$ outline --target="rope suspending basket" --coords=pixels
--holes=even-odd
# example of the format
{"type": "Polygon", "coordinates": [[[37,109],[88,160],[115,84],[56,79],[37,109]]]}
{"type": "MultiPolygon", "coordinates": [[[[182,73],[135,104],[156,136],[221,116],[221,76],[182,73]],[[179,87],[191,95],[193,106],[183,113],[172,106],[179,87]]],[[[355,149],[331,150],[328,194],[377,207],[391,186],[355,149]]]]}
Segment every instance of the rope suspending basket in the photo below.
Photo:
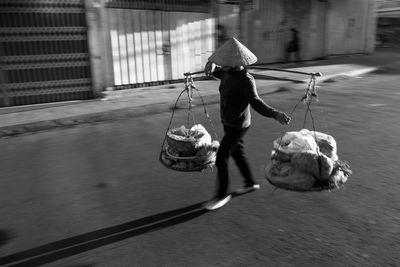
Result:
{"type": "Polygon", "coordinates": [[[206,106],[200,92],[196,87],[193,80],[192,75],[198,73],[185,73],[185,87],[179,95],[173,108],[172,114],[162,145],[159,159],[162,164],[166,167],[173,170],[187,172],[201,171],[214,165],[216,159],[216,155],[219,145],[218,138],[210,117],[206,109],[206,106]],[[184,93],[186,93],[188,98],[188,112],[186,125],[181,125],[175,128],[170,129],[179,100],[184,93]],[[195,116],[193,110],[193,92],[196,92],[201,101],[205,115],[211,127],[215,137],[213,140],[211,135],[207,131],[204,126],[200,124],[196,124],[195,116]]]}
{"type": "Polygon", "coordinates": [[[305,103],[306,107],[306,112],[302,129],[299,131],[286,131],[286,125],[281,136],[273,141],[273,149],[265,170],[266,179],[275,187],[288,190],[305,192],[310,191],[320,191],[337,189],[345,183],[352,172],[347,162],[340,160],[337,154],[337,145],[335,139],[330,135],[315,130],[314,118],[311,111],[311,104],[316,101],[318,96],[316,90],[316,77],[321,76],[321,73],[306,73],[286,70],[274,69],[272,70],[294,72],[311,76],[309,83],[304,96],[297,102],[290,114],[290,118],[300,103],[305,103]],[[311,118],[313,130],[305,129],[306,121],[308,114],[311,118]]]}

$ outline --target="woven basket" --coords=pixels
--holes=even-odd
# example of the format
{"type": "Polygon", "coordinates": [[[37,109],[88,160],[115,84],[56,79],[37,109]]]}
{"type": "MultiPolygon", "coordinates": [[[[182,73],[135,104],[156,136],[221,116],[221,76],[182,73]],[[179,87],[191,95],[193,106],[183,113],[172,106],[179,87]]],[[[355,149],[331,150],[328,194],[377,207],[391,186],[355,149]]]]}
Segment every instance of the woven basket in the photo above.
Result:
{"type": "Polygon", "coordinates": [[[208,151],[207,155],[201,156],[189,156],[185,157],[181,156],[176,156],[172,153],[170,147],[166,147],[161,153],[160,158],[161,163],[168,168],[178,171],[190,172],[195,171],[201,171],[204,169],[211,167],[215,164],[216,156],[216,151],[208,151]]]}
{"type": "Polygon", "coordinates": [[[266,178],[269,183],[274,186],[278,188],[291,191],[304,192],[319,192],[325,190],[329,190],[334,189],[334,187],[324,186],[319,185],[315,184],[312,186],[307,186],[303,184],[294,184],[292,183],[290,184],[283,182],[272,181],[270,177],[266,174],[266,178]]]}
{"type": "Polygon", "coordinates": [[[313,183],[312,183],[305,181],[301,181],[301,180],[297,183],[290,182],[290,183],[285,182],[285,177],[280,177],[283,178],[279,180],[280,176],[275,176],[271,173],[269,171],[270,164],[265,169],[265,176],[268,182],[274,186],[278,188],[292,191],[303,192],[318,192],[326,190],[331,190],[338,189],[338,185],[337,185],[333,183],[328,179],[324,181],[316,179],[313,183]]]}
{"type": "Polygon", "coordinates": [[[177,139],[169,130],[166,137],[166,138],[168,146],[172,148],[176,151],[185,156],[195,155],[196,151],[196,141],[193,137],[193,140],[187,139],[177,140],[177,139]]]}

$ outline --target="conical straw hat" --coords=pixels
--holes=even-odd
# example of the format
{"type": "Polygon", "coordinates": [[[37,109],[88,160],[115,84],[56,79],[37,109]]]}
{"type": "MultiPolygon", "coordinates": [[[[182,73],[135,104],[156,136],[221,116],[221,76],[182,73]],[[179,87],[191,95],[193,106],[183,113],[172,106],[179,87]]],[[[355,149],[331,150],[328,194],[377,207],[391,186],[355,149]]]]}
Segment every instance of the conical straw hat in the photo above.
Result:
{"type": "Polygon", "coordinates": [[[246,47],[233,37],[227,41],[212,54],[208,59],[209,61],[214,63],[220,66],[244,66],[253,64],[257,61],[257,57],[246,47]]]}

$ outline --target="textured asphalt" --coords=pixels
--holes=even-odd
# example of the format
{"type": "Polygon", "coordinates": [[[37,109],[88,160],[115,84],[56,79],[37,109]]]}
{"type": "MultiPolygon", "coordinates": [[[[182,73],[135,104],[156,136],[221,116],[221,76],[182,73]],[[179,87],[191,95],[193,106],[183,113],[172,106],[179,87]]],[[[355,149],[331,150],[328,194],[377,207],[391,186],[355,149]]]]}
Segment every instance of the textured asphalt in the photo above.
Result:
{"type": "MultiPolygon", "coordinates": [[[[348,78],[395,67],[400,70],[400,52],[387,49],[368,55],[339,56],[325,60],[292,64],[267,66],[310,72],[321,72],[318,83],[333,83],[325,98],[340,104],[328,105],[324,111],[340,145],[340,157],[350,161],[354,173],[347,184],[347,191],[335,194],[329,192],[306,195],[282,191],[272,197],[273,191],[267,195],[271,188],[262,177],[262,188],[253,194],[234,199],[230,205],[218,212],[206,214],[199,200],[205,200],[212,193],[214,174],[194,174],[189,180],[186,173],[168,172],[161,164],[151,165],[162,134],[156,131],[149,133],[121,120],[117,128],[102,122],[154,113],[169,112],[184,87],[180,84],[107,92],[103,99],[14,107],[0,109],[0,130],[3,153],[1,198],[3,205],[2,226],[0,230],[0,266],[38,266],[47,262],[52,266],[283,266],[395,266],[400,260],[395,248],[399,240],[397,176],[398,171],[396,139],[400,130],[396,122],[398,91],[396,75],[390,77],[390,84],[381,84],[381,77],[354,79],[348,78]],[[12,138],[17,135],[93,122],[100,122],[92,127],[47,132],[12,138]],[[140,157],[134,156],[135,151],[141,151],[140,157]],[[354,80],[358,81],[357,86],[351,86],[354,80]]],[[[308,79],[307,75],[270,71],[254,71],[260,95],[272,94],[280,90],[305,90],[308,79]]],[[[247,138],[254,171],[262,174],[265,158],[265,149],[259,149],[259,145],[275,138],[273,131],[268,133],[260,126],[254,128],[247,138]]],[[[195,83],[208,104],[218,103],[218,81],[200,81],[195,83]]],[[[143,129],[155,129],[168,114],[162,114],[144,122],[143,129]]],[[[239,185],[239,180],[232,179],[233,185],[239,185]]],[[[294,95],[287,102],[293,103],[294,95]]]]}

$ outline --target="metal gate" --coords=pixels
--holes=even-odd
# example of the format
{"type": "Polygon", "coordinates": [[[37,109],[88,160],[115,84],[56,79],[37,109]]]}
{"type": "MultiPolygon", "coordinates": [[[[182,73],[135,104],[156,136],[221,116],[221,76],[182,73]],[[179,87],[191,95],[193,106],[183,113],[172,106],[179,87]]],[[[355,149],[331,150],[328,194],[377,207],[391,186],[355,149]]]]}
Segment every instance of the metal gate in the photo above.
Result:
{"type": "Polygon", "coordinates": [[[84,0],[0,0],[0,106],[10,106],[41,103],[82,99],[88,99],[93,97],[87,39],[87,32],[84,0]]]}
{"type": "Polygon", "coordinates": [[[210,14],[209,1],[178,0],[170,1],[166,0],[136,1],[114,1],[107,2],[107,22],[110,35],[111,48],[114,83],[115,88],[137,87],[148,84],[153,85],[182,78],[184,72],[192,72],[202,70],[208,58],[215,49],[215,19],[210,14]]]}

